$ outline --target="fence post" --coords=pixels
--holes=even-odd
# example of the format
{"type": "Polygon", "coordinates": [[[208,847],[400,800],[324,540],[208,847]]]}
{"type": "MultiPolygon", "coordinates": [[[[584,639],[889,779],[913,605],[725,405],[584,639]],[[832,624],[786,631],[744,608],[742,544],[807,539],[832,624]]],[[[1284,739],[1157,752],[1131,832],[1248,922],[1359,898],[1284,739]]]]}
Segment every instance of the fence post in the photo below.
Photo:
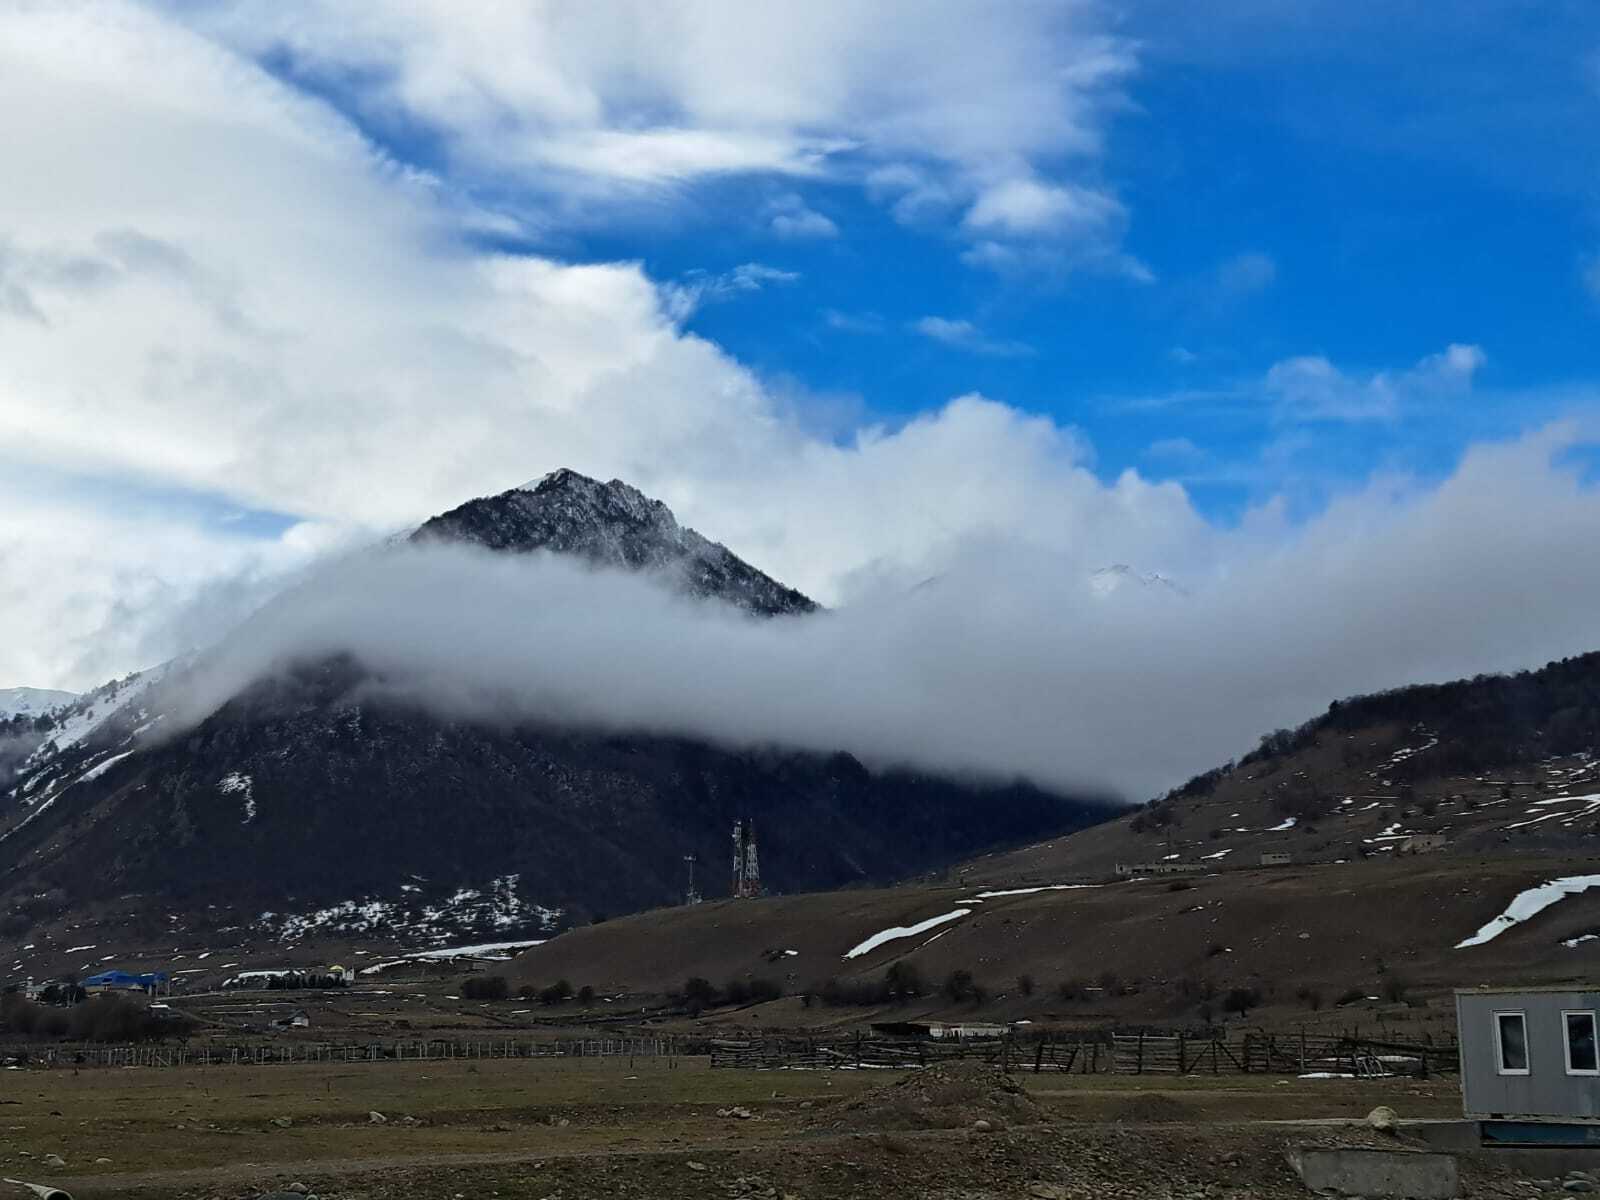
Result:
{"type": "Polygon", "coordinates": [[[1034,1068],[1034,1075],[1041,1073],[1048,1035],[1040,1039],[1036,1053],[1034,1068]]]}
{"type": "Polygon", "coordinates": [[[1145,1033],[1142,1029],[1138,1035],[1137,1050],[1136,1074],[1142,1074],[1143,1070],[1145,1033]]]}
{"type": "Polygon", "coordinates": [[[1177,1038],[1177,1045],[1179,1072],[1180,1075],[1187,1074],[1187,1069],[1185,1051],[1185,1038],[1184,1034],[1180,1032],[1177,1038]]]}

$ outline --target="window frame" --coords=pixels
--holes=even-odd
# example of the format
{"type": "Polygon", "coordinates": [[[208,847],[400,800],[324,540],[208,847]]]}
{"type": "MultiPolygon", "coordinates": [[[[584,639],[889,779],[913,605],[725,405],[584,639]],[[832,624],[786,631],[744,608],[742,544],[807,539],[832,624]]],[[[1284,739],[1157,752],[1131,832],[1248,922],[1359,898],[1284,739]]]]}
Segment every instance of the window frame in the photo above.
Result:
{"type": "Polygon", "coordinates": [[[1568,1076],[1585,1077],[1600,1077],[1600,1017],[1594,1009],[1562,1010],[1563,1058],[1565,1072],[1568,1076]],[[1591,1068],[1575,1068],[1572,1064],[1572,1045],[1568,1020],[1569,1016],[1583,1016],[1589,1019],[1591,1026],[1591,1044],[1593,1048],[1595,1066],[1591,1068]]]}
{"type": "Polygon", "coordinates": [[[1531,1075],[1531,1046],[1528,1034],[1528,1023],[1526,1010],[1493,1010],[1493,1023],[1497,1073],[1502,1076],[1512,1076],[1523,1077],[1531,1075]],[[1515,1017],[1520,1020],[1522,1027],[1524,1060],[1526,1065],[1521,1068],[1507,1068],[1502,1037],[1502,1019],[1506,1017],[1515,1017]]]}

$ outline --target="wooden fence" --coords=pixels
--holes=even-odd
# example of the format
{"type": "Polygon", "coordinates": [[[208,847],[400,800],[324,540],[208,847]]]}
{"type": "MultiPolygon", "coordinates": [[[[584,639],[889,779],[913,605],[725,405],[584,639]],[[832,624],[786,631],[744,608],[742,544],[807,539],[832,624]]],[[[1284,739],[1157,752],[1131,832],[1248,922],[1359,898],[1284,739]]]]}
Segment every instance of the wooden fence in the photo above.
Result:
{"type": "Polygon", "coordinates": [[[686,1049],[678,1038],[614,1038],[537,1041],[512,1039],[420,1040],[353,1043],[246,1043],[193,1046],[154,1043],[141,1045],[35,1044],[0,1047],[0,1062],[15,1062],[22,1066],[54,1068],[235,1066],[288,1064],[566,1058],[581,1057],[675,1059],[686,1049]]]}
{"type": "Polygon", "coordinates": [[[876,1069],[925,1067],[956,1059],[974,1059],[997,1063],[1011,1070],[1039,1073],[1208,1074],[1250,1073],[1292,1075],[1320,1073],[1365,1077],[1396,1074],[1419,1075],[1456,1072],[1458,1065],[1456,1042],[1424,1043],[1379,1042],[1340,1036],[1282,1036],[1256,1032],[1228,1037],[1196,1037],[1179,1034],[1099,1033],[965,1041],[919,1040],[861,1036],[838,1039],[775,1037],[713,1041],[710,1045],[711,1067],[742,1069],[876,1069]]]}
{"type": "Polygon", "coordinates": [[[1438,1042],[1405,1043],[1340,1036],[1297,1034],[1285,1035],[1248,1032],[1233,1038],[1200,1038],[1163,1034],[1123,1034],[1114,1036],[1114,1070],[1123,1073],[1223,1073],[1302,1074],[1319,1073],[1370,1076],[1389,1074],[1425,1075],[1456,1072],[1459,1068],[1458,1048],[1454,1038],[1438,1042]]]}

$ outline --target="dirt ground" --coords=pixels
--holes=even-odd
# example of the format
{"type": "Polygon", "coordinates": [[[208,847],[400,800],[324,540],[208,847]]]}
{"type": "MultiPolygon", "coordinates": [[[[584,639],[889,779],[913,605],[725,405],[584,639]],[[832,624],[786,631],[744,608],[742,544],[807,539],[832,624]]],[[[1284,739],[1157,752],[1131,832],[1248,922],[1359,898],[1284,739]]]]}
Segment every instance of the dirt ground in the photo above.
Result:
{"type": "Polygon", "coordinates": [[[1379,1103],[1409,1118],[1454,1116],[1460,1110],[1453,1080],[1289,1080],[1258,1076],[1204,1078],[1019,1075],[1012,1079],[940,1080],[891,1072],[711,1071],[703,1059],[638,1059],[396,1063],[228,1068],[22,1071],[0,1073],[0,1175],[53,1183],[81,1197],[241,1200],[298,1182],[328,1200],[493,1196],[522,1200],[629,1197],[832,1200],[849,1196],[985,1198],[1180,1197],[1188,1200],[1305,1195],[1282,1158],[1289,1143],[1375,1138],[1355,1122],[1379,1103]],[[900,1120],[908,1100],[926,1120],[900,1120]],[[1297,1119],[1352,1124],[1286,1125],[1297,1119]]]}

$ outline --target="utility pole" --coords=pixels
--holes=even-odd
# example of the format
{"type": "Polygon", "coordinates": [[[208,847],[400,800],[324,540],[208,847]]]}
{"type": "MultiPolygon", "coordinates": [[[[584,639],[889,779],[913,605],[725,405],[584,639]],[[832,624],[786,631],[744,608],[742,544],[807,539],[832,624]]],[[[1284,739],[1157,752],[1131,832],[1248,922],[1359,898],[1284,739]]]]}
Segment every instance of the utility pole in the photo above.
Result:
{"type": "Polygon", "coordinates": [[[694,879],[694,870],[697,860],[697,856],[691,853],[683,856],[683,861],[687,864],[688,878],[688,884],[685,896],[685,904],[691,906],[701,903],[701,897],[696,889],[694,879]]]}

